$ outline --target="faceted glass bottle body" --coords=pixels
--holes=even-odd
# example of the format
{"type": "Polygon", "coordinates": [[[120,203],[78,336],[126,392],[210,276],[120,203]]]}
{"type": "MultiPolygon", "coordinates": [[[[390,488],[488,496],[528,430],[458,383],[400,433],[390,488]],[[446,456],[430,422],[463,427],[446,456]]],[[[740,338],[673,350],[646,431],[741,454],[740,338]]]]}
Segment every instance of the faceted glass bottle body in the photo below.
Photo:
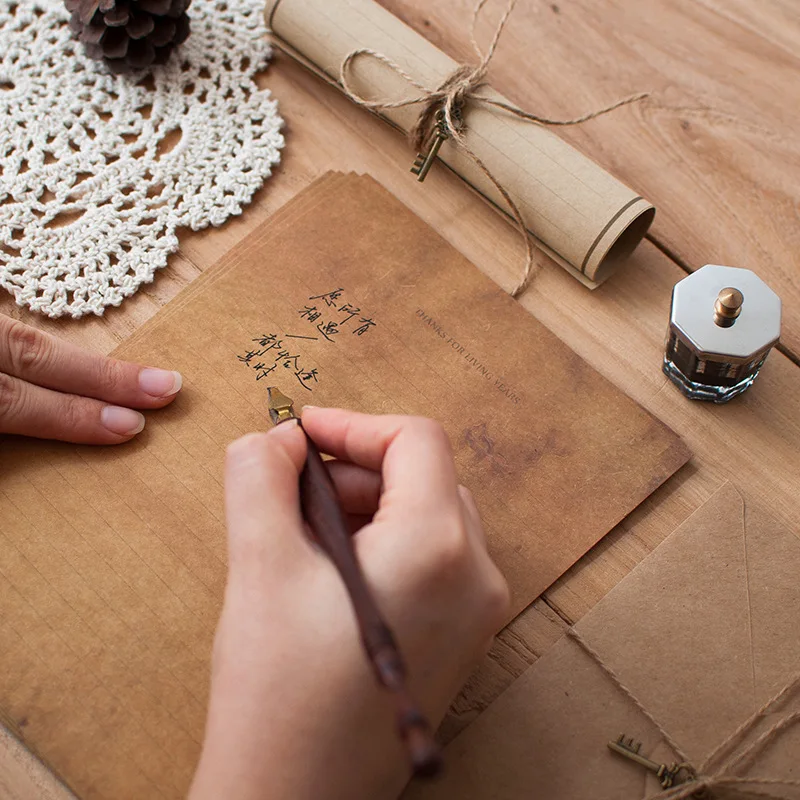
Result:
{"type": "Polygon", "coordinates": [[[777,296],[753,271],[717,265],[707,265],[676,284],[673,291],[670,320],[666,338],[663,371],[688,398],[724,403],[743,392],[753,383],[773,346],[778,342],[780,331],[781,303],[777,296]]]}
{"type": "Polygon", "coordinates": [[[765,361],[768,354],[769,349],[752,361],[742,364],[702,357],[671,327],[668,332],[662,371],[678,386],[682,393],[691,399],[708,400],[718,403],[725,403],[744,391],[753,383],[765,361]]]}

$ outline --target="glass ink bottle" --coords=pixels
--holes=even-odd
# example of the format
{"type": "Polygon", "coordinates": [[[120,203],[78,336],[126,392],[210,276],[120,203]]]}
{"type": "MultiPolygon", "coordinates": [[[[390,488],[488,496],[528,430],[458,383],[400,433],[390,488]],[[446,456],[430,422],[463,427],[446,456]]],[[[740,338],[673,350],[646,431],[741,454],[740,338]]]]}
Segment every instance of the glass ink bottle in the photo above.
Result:
{"type": "Polygon", "coordinates": [[[715,265],[707,265],[677,283],[674,288],[662,370],[688,398],[724,403],[746,390],[754,381],[772,347],[778,342],[780,333],[781,299],[751,270],[715,265]]]}

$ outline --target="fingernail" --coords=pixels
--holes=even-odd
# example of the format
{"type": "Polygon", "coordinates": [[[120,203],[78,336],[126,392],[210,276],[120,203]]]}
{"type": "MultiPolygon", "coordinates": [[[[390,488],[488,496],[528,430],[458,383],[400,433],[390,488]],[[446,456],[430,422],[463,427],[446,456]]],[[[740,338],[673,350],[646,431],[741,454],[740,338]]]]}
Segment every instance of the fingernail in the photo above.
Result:
{"type": "Polygon", "coordinates": [[[182,377],[180,373],[176,371],[171,371],[152,368],[143,368],[139,374],[139,387],[146,393],[154,397],[160,398],[172,396],[178,392],[182,386],[182,377]]]}
{"type": "Polygon", "coordinates": [[[303,406],[301,410],[301,414],[307,410],[316,409],[317,407],[313,405],[311,405],[307,404],[303,406]]]}
{"type": "Polygon", "coordinates": [[[135,435],[141,432],[145,426],[145,417],[140,413],[131,409],[114,406],[105,406],[101,412],[101,423],[110,431],[118,435],[126,436],[135,435]]]}

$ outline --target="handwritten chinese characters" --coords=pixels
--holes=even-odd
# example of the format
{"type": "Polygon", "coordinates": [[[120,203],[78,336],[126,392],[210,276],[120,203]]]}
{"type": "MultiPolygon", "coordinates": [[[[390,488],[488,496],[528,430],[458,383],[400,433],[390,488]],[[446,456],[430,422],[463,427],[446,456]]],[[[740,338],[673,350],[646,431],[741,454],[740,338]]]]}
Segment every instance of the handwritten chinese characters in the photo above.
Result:
{"type": "Polygon", "coordinates": [[[308,297],[309,303],[297,312],[300,317],[315,325],[316,330],[328,341],[333,342],[339,334],[348,331],[353,335],[361,336],[376,324],[372,318],[363,315],[360,308],[346,301],[340,302],[344,290],[340,287],[332,291],[308,297]]]}
{"type": "Polygon", "coordinates": [[[278,383],[281,376],[288,374],[293,375],[304,389],[310,391],[319,381],[319,370],[312,364],[319,359],[320,351],[311,350],[317,357],[304,355],[303,342],[321,342],[310,348],[327,347],[324,342],[335,342],[339,336],[348,334],[360,337],[376,326],[375,321],[357,306],[349,302],[343,297],[344,289],[340,287],[331,291],[309,296],[307,305],[297,311],[298,317],[313,325],[313,330],[279,334],[271,333],[253,338],[246,353],[237,356],[238,360],[254,371],[256,380],[269,379],[268,383],[278,383]]]}
{"type": "Polygon", "coordinates": [[[280,338],[275,334],[268,334],[251,340],[257,346],[238,357],[239,361],[245,364],[256,372],[256,381],[266,378],[282,369],[288,370],[306,390],[312,391],[312,385],[318,382],[318,369],[305,369],[300,360],[300,355],[293,353],[284,344],[284,340],[317,338],[285,334],[280,338]]]}

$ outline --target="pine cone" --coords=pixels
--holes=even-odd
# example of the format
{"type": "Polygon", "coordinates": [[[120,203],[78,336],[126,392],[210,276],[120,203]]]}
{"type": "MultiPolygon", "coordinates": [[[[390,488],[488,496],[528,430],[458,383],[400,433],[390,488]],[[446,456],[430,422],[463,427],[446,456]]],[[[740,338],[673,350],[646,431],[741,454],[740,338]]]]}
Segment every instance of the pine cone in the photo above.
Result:
{"type": "Polygon", "coordinates": [[[91,58],[104,61],[112,71],[119,73],[146,68],[152,65],[165,63],[174,47],[185,41],[189,34],[190,24],[186,11],[192,0],[65,0],[66,9],[71,12],[70,26],[74,36],[83,42],[86,54],[91,58]]]}

